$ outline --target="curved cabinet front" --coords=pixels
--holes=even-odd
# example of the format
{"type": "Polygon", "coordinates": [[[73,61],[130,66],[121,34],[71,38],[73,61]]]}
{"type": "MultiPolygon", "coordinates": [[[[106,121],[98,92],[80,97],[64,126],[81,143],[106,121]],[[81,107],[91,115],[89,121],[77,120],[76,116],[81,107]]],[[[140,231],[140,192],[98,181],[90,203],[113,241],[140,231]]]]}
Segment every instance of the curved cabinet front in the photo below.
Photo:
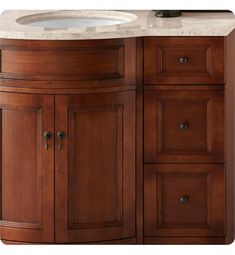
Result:
{"type": "Polygon", "coordinates": [[[0,91],[1,163],[0,175],[2,179],[0,183],[2,191],[0,202],[0,238],[7,243],[87,243],[91,242],[118,243],[136,242],[135,155],[135,100],[136,38],[131,39],[66,41],[0,40],[0,91]]]}
{"type": "Polygon", "coordinates": [[[7,241],[51,243],[76,243],[95,242],[120,239],[134,238],[135,232],[135,92],[117,92],[113,93],[103,93],[53,96],[21,94],[0,93],[2,152],[2,207],[1,238],[7,241]]]}
{"type": "Polygon", "coordinates": [[[54,187],[54,139],[52,136],[48,143],[48,148],[45,150],[43,134],[47,131],[53,132],[54,126],[53,116],[54,110],[54,97],[47,95],[33,95],[4,93],[0,93],[1,125],[1,147],[2,155],[1,159],[2,193],[1,238],[8,241],[33,242],[54,242],[54,187]]]}
{"type": "Polygon", "coordinates": [[[89,242],[111,240],[135,237],[135,116],[135,92],[122,92],[120,93],[108,93],[75,95],[65,96],[67,95],[56,96],[55,105],[55,124],[56,136],[60,131],[64,132],[64,138],[61,142],[57,139],[55,150],[55,195],[55,239],[57,243],[89,242]]]}

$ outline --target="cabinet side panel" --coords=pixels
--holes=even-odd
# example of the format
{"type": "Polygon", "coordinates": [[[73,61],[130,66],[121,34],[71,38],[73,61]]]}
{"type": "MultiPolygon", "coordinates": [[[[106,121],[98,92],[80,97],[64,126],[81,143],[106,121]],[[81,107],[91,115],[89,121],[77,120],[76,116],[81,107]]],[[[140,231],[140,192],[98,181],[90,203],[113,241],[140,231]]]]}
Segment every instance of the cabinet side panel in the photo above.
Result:
{"type": "Polygon", "coordinates": [[[229,36],[225,38],[226,46],[225,50],[226,56],[225,55],[226,63],[226,73],[225,96],[225,151],[226,173],[226,233],[226,242],[229,243],[233,242],[234,238],[234,178],[234,157],[235,149],[234,151],[235,138],[234,133],[235,123],[234,98],[235,74],[234,76],[235,70],[235,60],[234,62],[235,54],[235,49],[234,45],[235,41],[235,32],[233,31],[229,36]]]}

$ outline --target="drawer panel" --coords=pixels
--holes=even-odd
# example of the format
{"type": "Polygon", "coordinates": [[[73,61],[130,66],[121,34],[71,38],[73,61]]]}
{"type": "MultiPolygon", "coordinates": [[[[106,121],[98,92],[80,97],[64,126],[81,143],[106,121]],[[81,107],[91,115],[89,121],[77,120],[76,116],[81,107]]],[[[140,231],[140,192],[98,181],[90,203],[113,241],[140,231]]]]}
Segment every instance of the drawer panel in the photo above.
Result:
{"type": "Polygon", "coordinates": [[[192,90],[146,90],[144,96],[144,159],[145,163],[211,163],[224,163],[224,126],[223,91],[219,90],[208,90],[204,91],[192,90]]]}
{"type": "Polygon", "coordinates": [[[30,44],[30,47],[18,47],[9,45],[2,49],[2,55],[1,76],[4,78],[27,79],[38,80],[70,80],[85,81],[90,80],[109,81],[116,82],[116,85],[129,84],[135,84],[135,39],[117,39],[115,40],[105,40],[83,41],[67,42],[62,42],[53,46],[53,42],[44,42],[41,44],[30,44]]]}
{"type": "Polygon", "coordinates": [[[205,165],[201,164],[173,164],[162,164],[158,165],[145,165],[144,172],[144,199],[145,203],[144,212],[144,236],[224,236],[224,231],[224,172],[223,165],[219,165],[209,164],[205,165]]]}
{"type": "Polygon", "coordinates": [[[151,37],[149,38],[145,38],[144,45],[144,80],[145,84],[214,84],[212,83],[220,84],[224,84],[224,44],[223,37],[151,37]]]}

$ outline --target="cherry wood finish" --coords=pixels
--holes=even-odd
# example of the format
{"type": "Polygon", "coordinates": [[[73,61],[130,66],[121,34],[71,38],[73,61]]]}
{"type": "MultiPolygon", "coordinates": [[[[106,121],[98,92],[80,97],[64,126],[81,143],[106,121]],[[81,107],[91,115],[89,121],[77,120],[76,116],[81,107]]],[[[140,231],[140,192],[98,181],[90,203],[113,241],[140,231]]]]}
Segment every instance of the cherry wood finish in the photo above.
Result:
{"type": "Polygon", "coordinates": [[[55,183],[56,194],[55,207],[56,216],[55,223],[55,241],[59,243],[74,242],[88,242],[135,237],[135,102],[135,92],[124,92],[120,93],[116,93],[62,96],[56,96],[55,108],[56,112],[55,121],[55,132],[62,131],[66,134],[62,142],[62,146],[61,150],[56,149],[55,160],[55,166],[56,170],[55,183]]]}
{"type": "Polygon", "coordinates": [[[144,39],[144,80],[145,84],[220,84],[224,84],[224,42],[223,37],[148,37],[144,39]]]}
{"type": "Polygon", "coordinates": [[[158,244],[179,243],[231,243],[234,238],[234,78],[234,32],[227,37],[157,37],[72,41],[16,40],[0,39],[0,105],[2,109],[0,116],[1,165],[0,173],[2,193],[0,197],[1,239],[6,243],[82,243],[101,244],[154,243],[158,244]],[[48,150],[38,150],[45,144],[42,137],[36,138],[36,132],[46,125],[53,131],[48,150]],[[63,131],[65,136],[61,141],[61,149],[58,148],[58,131],[63,131]],[[185,204],[180,204],[176,202],[180,193],[185,204]],[[163,152],[158,151],[163,141],[166,146],[163,152]],[[183,130],[178,128],[183,123],[189,126],[183,130]],[[16,145],[13,150],[6,150],[6,146],[16,145]],[[34,198],[41,195],[41,205],[34,198]],[[23,186],[26,196],[20,198],[23,186]],[[38,143],[38,147],[31,147],[30,143],[38,143]],[[41,219],[38,215],[36,209],[42,212],[41,219]],[[24,144],[19,150],[19,142],[24,144]],[[17,162],[21,163],[21,173],[17,162]],[[16,197],[15,189],[20,190],[16,197]],[[40,166],[41,176],[37,174],[40,166]],[[38,221],[42,227],[38,230],[38,221]],[[14,113],[8,113],[18,108],[14,113]],[[39,161],[39,167],[34,168],[39,161]],[[23,134],[18,137],[17,132],[23,134]],[[3,105],[8,99],[8,104],[3,105]]]}
{"type": "Polygon", "coordinates": [[[2,193],[1,238],[11,240],[15,240],[25,242],[53,242],[54,238],[54,162],[53,158],[54,148],[54,138],[52,137],[48,142],[49,147],[45,151],[43,135],[45,131],[53,132],[54,128],[54,123],[53,119],[54,113],[54,100],[53,96],[41,95],[30,95],[20,94],[0,93],[1,123],[1,142],[2,154],[1,160],[2,170],[2,193]]]}
{"type": "Polygon", "coordinates": [[[99,48],[99,47],[92,48],[74,49],[70,52],[67,50],[61,50],[55,51],[47,50],[40,52],[39,56],[37,51],[20,50],[22,51],[4,50],[2,52],[2,72],[10,75],[12,74],[16,77],[22,75],[25,77],[28,75],[33,75],[33,79],[37,75],[41,76],[48,75],[54,76],[54,74],[59,74],[66,79],[72,79],[74,75],[76,80],[83,79],[102,79],[107,79],[123,78],[124,74],[123,72],[124,62],[123,45],[118,45],[114,48],[113,44],[110,48],[109,46],[99,48]],[[96,61],[98,58],[99,62],[96,61]]]}
{"type": "MultiPolygon", "coordinates": [[[[112,80],[111,86],[120,85],[135,84],[135,39],[117,39],[115,40],[90,40],[72,41],[68,42],[62,41],[50,41],[42,43],[41,41],[26,41],[22,44],[21,40],[0,42],[1,56],[1,78],[20,80],[32,80],[59,81],[63,80],[70,81],[76,80],[78,87],[84,84],[90,85],[85,82],[95,80],[97,85],[107,84],[108,81],[112,80]]],[[[63,85],[67,89],[67,83],[63,85]]]]}
{"type": "Polygon", "coordinates": [[[224,186],[224,172],[223,165],[219,165],[209,164],[205,165],[199,164],[160,164],[156,165],[145,165],[144,172],[144,199],[145,203],[144,212],[144,235],[147,236],[218,236],[224,236],[225,224],[224,211],[225,213],[224,198],[225,193],[224,186]]]}
{"type": "Polygon", "coordinates": [[[224,163],[224,129],[223,125],[224,113],[224,99],[222,90],[207,90],[203,91],[193,90],[171,90],[166,88],[165,90],[156,90],[152,91],[146,90],[144,94],[145,103],[144,106],[144,163],[174,163],[178,162],[185,163],[214,163],[224,163]]]}

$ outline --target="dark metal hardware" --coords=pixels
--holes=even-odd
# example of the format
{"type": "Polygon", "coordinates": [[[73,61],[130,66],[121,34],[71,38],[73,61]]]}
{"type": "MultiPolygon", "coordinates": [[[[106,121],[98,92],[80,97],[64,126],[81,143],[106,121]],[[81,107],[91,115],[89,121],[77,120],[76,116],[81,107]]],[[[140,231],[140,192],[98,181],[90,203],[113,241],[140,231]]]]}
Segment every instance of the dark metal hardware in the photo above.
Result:
{"type": "Polygon", "coordinates": [[[186,196],[181,196],[179,200],[181,204],[187,204],[189,202],[189,198],[186,196]]]}
{"type": "Polygon", "coordinates": [[[53,134],[49,131],[45,131],[43,135],[45,141],[44,148],[47,150],[49,147],[48,140],[51,139],[52,135],[53,134]]]}
{"type": "Polygon", "coordinates": [[[176,17],[181,16],[181,11],[177,10],[155,10],[155,15],[156,17],[165,18],[176,17]]]}
{"type": "Polygon", "coordinates": [[[180,129],[183,130],[187,130],[189,126],[188,123],[185,122],[180,124],[180,129]]]}
{"type": "Polygon", "coordinates": [[[58,149],[61,150],[62,145],[61,144],[62,138],[63,140],[65,136],[64,132],[60,131],[58,133],[57,131],[58,145],[58,149]]]}
{"type": "Polygon", "coordinates": [[[188,62],[188,58],[186,57],[181,57],[179,60],[180,64],[187,64],[188,62]]]}

